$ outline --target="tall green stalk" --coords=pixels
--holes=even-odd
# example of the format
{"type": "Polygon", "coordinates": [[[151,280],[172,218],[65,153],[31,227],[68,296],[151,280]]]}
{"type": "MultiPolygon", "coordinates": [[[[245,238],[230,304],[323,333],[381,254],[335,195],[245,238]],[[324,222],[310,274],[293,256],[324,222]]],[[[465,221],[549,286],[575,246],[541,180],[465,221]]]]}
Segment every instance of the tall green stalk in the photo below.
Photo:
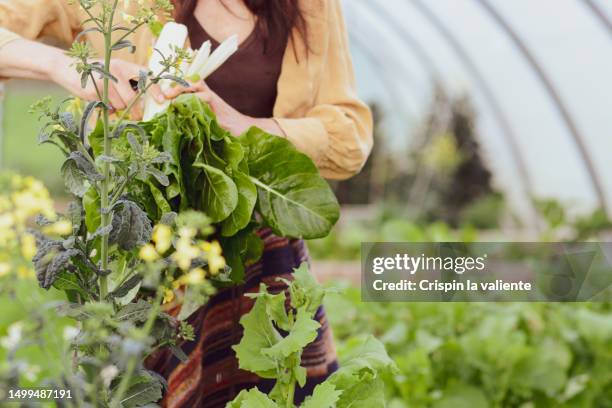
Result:
{"type": "MultiPolygon", "coordinates": [[[[100,191],[101,207],[101,226],[104,228],[110,224],[109,199],[110,177],[110,163],[104,161],[100,191]]],[[[104,155],[108,157],[111,156],[111,145],[109,115],[109,107],[110,103],[109,96],[109,76],[105,75],[103,81],[103,90],[102,94],[104,106],[103,111],[104,145],[104,155]]],[[[115,0],[112,8],[108,16],[108,20],[104,27],[104,67],[110,74],[110,69],[112,50],[112,34],[114,15],[119,0],[115,0]]],[[[109,251],[109,245],[108,236],[106,233],[102,238],[100,251],[101,259],[101,267],[104,272],[108,269],[109,251]]],[[[108,284],[106,275],[102,275],[99,279],[99,291],[101,301],[108,295],[108,284]]]]}

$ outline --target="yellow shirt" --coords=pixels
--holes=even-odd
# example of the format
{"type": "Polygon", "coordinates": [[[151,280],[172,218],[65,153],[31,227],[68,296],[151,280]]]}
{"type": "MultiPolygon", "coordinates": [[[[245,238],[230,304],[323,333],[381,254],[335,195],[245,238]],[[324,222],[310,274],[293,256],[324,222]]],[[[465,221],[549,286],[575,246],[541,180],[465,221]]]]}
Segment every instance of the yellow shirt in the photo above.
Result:
{"type": "MultiPolygon", "coordinates": [[[[278,95],[274,110],[274,117],[286,136],[298,149],[311,157],[319,168],[323,176],[332,179],[345,179],[358,172],[366,161],[372,146],[372,118],[369,108],[357,97],[352,63],[348,48],[348,38],[339,0],[303,0],[301,5],[308,26],[310,51],[306,56],[306,47],[299,35],[295,35],[295,44],[289,44],[285,53],[281,74],[278,85],[278,95]]],[[[31,39],[50,37],[68,46],[83,28],[88,15],[76,5],[70,5],[68,0],[0,0],[0,47],[20,37],[31,39]]],[[[138,49],[134,55],[124,50],[116,52],[115,56],[146,66],[149,51],[154,43],[154,38],[148,29],[144,28],[137,31],[131,39],[138,49]]],[[[99,56],[103,48],[102,40],[95,33],[87,36],[99,56]]],[[[135,2],[130,2],[130,8],[136,7],[135,2]]],[[[135,10],[124,10],[130,14],[135,10]]]]}

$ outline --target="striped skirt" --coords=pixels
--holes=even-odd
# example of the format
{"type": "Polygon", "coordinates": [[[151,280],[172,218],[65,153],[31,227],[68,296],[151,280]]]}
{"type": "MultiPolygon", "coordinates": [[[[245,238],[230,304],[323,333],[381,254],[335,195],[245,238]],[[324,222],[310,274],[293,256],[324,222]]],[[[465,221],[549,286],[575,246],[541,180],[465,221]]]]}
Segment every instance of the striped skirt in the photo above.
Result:
{"type": "MultiPolygon", "coordinates": [[[[252,373],[240,370],[232,346],[241,342],[242,328],[239,324],[240,317],[250,310],[254,301],[243,295],[247,292],[256,292],[263,281],[273,294],[285,290],[288,297],[287,286],[277,278],[291,279],[291,271],[309,258],[303,240],[291,240],[274,236],[268,229],[257,232],[264,242],[264,251],[261,260],[247,268],[244,285],[220,290],[206,305],[192,315],[188,320],[194,327],[196,336],[194,341],[185,342],[180,346],[189,357],[187,361],[181,362],[167,351],[156,354],[147,361],[147,367],[159,373],[167,379],[169,386],[161,406],[172,408],[195,407],[222,408],[242,390],[256,387],[266,393],[272,389],[274,380],[260,378],[252,373]]],[[[299,405],[311,393],[315,386],[324,380],[338,368],[333,340],[323,307],[320,307],[315,317],[321,324],[316,340],[305,349],[302,356],[302,364],[307,370],[308,379],[304,387],[296,389],[295,402],[299,405]]]]}

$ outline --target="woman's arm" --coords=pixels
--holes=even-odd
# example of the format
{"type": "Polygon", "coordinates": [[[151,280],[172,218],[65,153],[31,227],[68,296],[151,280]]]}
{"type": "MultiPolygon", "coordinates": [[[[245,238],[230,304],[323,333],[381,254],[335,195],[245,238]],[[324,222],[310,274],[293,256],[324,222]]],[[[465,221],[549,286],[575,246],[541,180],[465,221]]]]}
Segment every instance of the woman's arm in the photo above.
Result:
{"type": "MultiPolygon", "coordinates": [[[[88,101],[99,99],[96,88],[101,89],[103,80],[97,75],[93,75],[93,80],[89,81],[87,87],[82,88],[80,74],[76,72],[73,59],[66,55],[64,51],[58,48],[20,38],[9,42],[0,48],[0,77],[47,80],[55,82],[73,95],[88,101]]],[[[114,58],[111,62],[110,72],[119,80],[110,82],[110,101],[113,108],[117,110],[125,109],[130,102],[136,95],[130,84],[130,79],[138,79],[139,71],[146,68],[114,58]]],[[[152,87],[152,93],[161,103],[164,99],[158,87],[152,87]]],[[[133,115],[137,117],[142,115],[141,108],[135,105],[133,115]]]]}
{"type": "MultiPolygon", "coordinates": [[[[51,37],[63,44],[69,45],[81,27],[75,7],[65,0],[30,0],[26,2],[14,0],[0,0],[0,78],[16,78],[50,80],[65,88],[70,93],[84,100],[99,100],[94,82],[100,90],[103,81],[96,74],[85,89],[81,87],[81,79],[74,66],[74,62],[62,49],[35,42],[40,36],[51,37]]],[[[110,83],[110,103],[115,110],[123,110],[136,95],[130,84],[130,79],[137,79],[140,71],[144,67],[114,58],[111,62],[110,71],[119,81],[110,83]]],[[[163,96],[158,87],[152,87],[151,91],[156,99],[163,102],[163,96]]],[[[140,107],[136,106],[133,112],[133,116],[141,116],[140,107]]]]}
{"type": "MultiPolygon", "coordinates": [[[[373,125],[372,116],[368,106],[359,99],[356,89],[353,67],[348,44],[348,37],[339,0],[311,0],[303,2],[311,33],[311,46],[314,51],[307,56],[301,55],[299,64],[292,64],[285,67],[279,83],[279,94],[275,114],[278,123],[287,137],[298,149],[311,157],[316,163],[324,177],[331,179],[346,179],[359,172],[369,156],[373,143],[373,125]],[[312,89],[316,90],[315,98],[310,99],[312,89]],[[317,69],[307,68],[302,64],[307,64],[317,69]]],[[[299,49],[304,48],[301,43],[299,49]]]]}

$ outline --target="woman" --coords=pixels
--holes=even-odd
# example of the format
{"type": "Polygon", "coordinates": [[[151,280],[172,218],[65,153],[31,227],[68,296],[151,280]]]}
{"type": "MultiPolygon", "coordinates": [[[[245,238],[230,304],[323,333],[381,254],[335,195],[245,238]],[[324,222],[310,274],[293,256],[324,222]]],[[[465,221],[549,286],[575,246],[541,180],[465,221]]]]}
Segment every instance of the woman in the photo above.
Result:
{"type": "MultiPolygon", "coordinates": [[[[156,88],[153,95],[159,100],[175,98],[180,92],[195,92],[210,104],[222,125],[236,136],[254,125],[287,139],[315,161],[324,176],[331,179],[347,178],[360,170],[371,150],[371,116],[367,107],[356,97],[352,67],[339,0],[183,0],[176,3],[176,20],[188,26],[191,48],[197,49],[205,40],[210,40],[214,47],[232,34],[239,34],[239,51],[204,82],[164,94],[156,88]]],[[[219,292],[207,306],[189,318],[196,330],[196,340],[181,345],[190,358],[184,364],[165,354],[154,356],[148,364],[169,379],[169,389],[164,401],[166,406],[194,406],[221,407],[242,389],[257,386],[265,392],[274,384],[238,369],[231,345],[239,343],[241,335],[239,317],[250,309],[251,303],[242,294],[247,291],[256,291],[262,281],[276,292],[286,287],[277,281],[278,277],[290,277],[291,270],[308,258],[303,241],[276,237],[265,230],[258,232],[265,242],[264,255],[257,264],[249,266],[245,285],[219,292]]],[[[72,62],[60,49],[32,41],[45,36],[68,45],[82,28],[81,24],[86,18],[83,12],[66,0],[0,0],[0,77],[45,79],[53,81],[83,99],[94,99],[93,85],[82,90],[79,76],[71,66],[72,62]]],[[[111,87],[111,103],[115,109],[123,109],[135,95],[128,81],[138,76],[153,41],[151,34],[144,28],[135,34],[136,55],[121,51],[111,64],[111,73],[119,79],[111,87]]],[[[308,369],[307,385],[295,393],[297,404],[337,368],[334,346],[323,309],[315,316],[322,324],[318,338],[304,351],[303,364],[308,369]]],[[[92,34],[88,39],[98,51],[102,48],[101,39],[92,34]]],[[[136,3],[124,11],[133,14],[136,3]]]]}

